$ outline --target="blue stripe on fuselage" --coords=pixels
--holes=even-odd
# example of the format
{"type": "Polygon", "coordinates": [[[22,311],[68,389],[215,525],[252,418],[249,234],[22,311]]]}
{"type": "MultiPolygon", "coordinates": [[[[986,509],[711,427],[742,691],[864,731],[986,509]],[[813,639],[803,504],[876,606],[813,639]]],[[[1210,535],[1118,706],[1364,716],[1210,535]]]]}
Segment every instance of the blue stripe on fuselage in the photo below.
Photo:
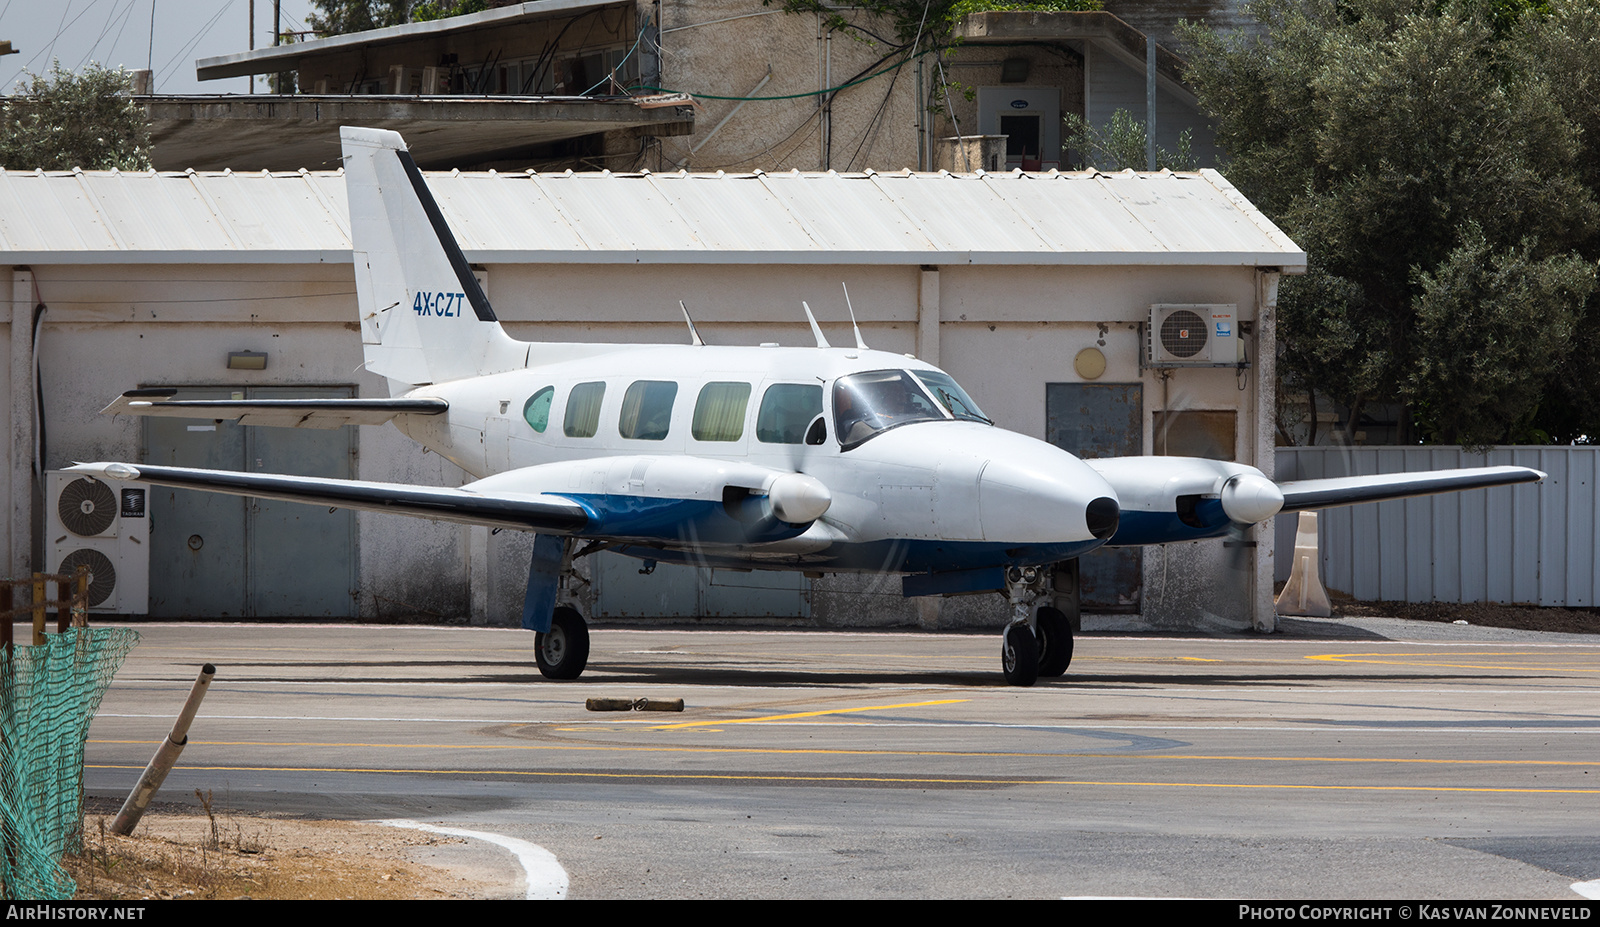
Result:
{"type": "Polygon", "coordinates": [[[703,500],[646,497],[627,495],[562,493],[562,497],[577,503],[589,514],[590,521],[581,534],[585,536],[660,542],[670,544],[756,544],[791,539],[805,532],[810,524],[790,524],[771,516],[744,520],[733,518],[722,503],[703,500]]]}

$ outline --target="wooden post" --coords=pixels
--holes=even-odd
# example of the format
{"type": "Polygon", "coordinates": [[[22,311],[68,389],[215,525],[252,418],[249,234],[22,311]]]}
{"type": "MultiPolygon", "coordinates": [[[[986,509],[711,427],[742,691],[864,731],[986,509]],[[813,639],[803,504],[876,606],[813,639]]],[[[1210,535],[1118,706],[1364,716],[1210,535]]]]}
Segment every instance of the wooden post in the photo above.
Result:
{"type": "Polygon", "coordinates": [[[33,630],[32,643],[36,646],[41,646],[45,644],[45,616],[46,606],[44,574],[36,573],[33,576],[33,630]]]}
{"type": "Polygon", "coordinates": [[[90,576],[88,566],[80,564],[76,568],[73,578],[70,608],[71,626],[76,627],[87,627],[88,591],[90,576]]]}
{"type": "Polygon", "coordinates": [[[14,617],[12,613],[13,607],[13,586],[10,581],[4,581],[0,586],[0,615],[3,615],[3,625],[0,625],[0,642],[3,646],[5,658],[9,659],[13,646],[13,627],[14,617]]]}

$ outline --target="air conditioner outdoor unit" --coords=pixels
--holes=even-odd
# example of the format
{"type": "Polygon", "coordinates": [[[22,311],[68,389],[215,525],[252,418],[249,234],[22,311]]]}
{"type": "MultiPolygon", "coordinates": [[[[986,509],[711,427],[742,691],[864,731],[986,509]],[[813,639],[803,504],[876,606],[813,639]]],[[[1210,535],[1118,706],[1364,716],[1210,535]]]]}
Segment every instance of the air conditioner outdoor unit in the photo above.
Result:
{"type": "Polygon", "coordinates": [[[1153,367],[1199,366],[1235,366],[1245,359],[1242,340],[1238,329],[1237,306],[1232,304],[1155,304],[1150,307],[1148,361],[1153,367]]]}
{"type": "Polygon", "coordinates": [[[47,571],[72,574],[80,563],[90,569],[89,601],[91,611],[118,614],[144,614],[148,613],[149,565],[149,521],[146,510],[147,486],[93,478],[60,471],[46,471],[47,571]]]}
{"type": "Polygon", "coordinates": [[[423,87],[423,76],[422,69],[406,67],[401,65],[392,65],[389,69],[389,78],[386,83],[387,92],[398,95],[416,95],[426,92],[423,87]]]}

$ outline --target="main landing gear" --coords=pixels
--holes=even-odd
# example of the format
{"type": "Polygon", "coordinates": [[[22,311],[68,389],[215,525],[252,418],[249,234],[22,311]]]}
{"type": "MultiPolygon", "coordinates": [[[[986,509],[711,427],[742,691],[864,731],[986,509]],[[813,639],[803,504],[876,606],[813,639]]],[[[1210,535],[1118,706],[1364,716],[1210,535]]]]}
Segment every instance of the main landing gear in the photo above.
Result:
{"type": "Polygon", "coordinates": [[[564,680],[576,679],[586,667],[590,646],[586,624],[580,613],[570,606],[560,606],[554,609],[550,631],[535,633],[535,656],[540,673],[549,679],[564,680]]]}
{"type": "Polygon", "coordinates": [[[1050,603],[1068,599],[1066,603],[1071,610],[1076,611],[1076,562],[1053,571],[1048,567],[1012,567],[1007,570],[1007,596],[1012,606],[1012,619],[1002,633],[1002,669],[1009,685],[1032,686],[1040,676],[1058,677],[1064,674],[1070,664],[1073,651],[1073,627],[1067,613],[1050,603]],[[1057,590],[1056,586],[1070,585],[1070,590],[1057,590]]]}
{"type": "Polygon", "coordinates": [[[570,540],[540,534],[535,538],[522,619],[523,627],[535,631],[535,660],[542,675],[552,680],[570,680],[578,678],[586,667],[590,649],[589,635],[584,618],[572,604],[577,601],[576,586],[588,583],[572,569],[573,559],[603,549],[603,545],[591,544],[575,555],[570,540]]]}

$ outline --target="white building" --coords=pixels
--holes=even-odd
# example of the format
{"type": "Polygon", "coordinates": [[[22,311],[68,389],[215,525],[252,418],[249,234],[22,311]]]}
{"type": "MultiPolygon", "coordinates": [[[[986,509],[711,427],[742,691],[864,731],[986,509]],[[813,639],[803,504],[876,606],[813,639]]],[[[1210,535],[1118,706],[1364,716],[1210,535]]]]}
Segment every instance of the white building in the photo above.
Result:
{"type": "MultiPolygon", "coordinates": [[[[1272,471],[1273,308],[1278,275],[1303,271],[1306,256],[1215,172],[1193,174],[610,174],[429,174],[429,183],[509,332],[526,340],[685,341],[677,300],[684,299],[708,342],[811,344],[801,299],[844,338],[846,282],[868,344],[934,361],[955,376],[1002,427],[1054,441],[1086,456],[1161,452],[1227,457],[1272,471]],[[1153,368],[1144,333],[1155,304],[1234,305],[1243,333],[1243,365],[1153,368]]],[[[59,173],[0,171],[0,263],[12,281],[0,374],[10,425],[1,453],[7,494],[0,520],[0,553],[11,576],[47,567],[79,541],[52,527],[50,489],[39,474],[79,460],[130,460],[459,485],[464,475],[386,426],[315,431],[102,416],[98,410],[126,388],[175,386],[193,395],[387,395],[384,382],[362,371],[343,184],[339,173],[59,173]]],[[[525,538],[410,519],[151,490],[148,507],[149,601],[122,607],[155,615],[424,617],[514,623],[526,575],[525,538]]],[[[764,591],[748,590],[761,578],[638,572],[635,560],[597,566],[592,614],[769,614],[823,624],[999,621],[1004,610],[993,596],[918,609],[875,579],[781,576],[764,591]]],[[[1102,553],[1085,568],[1085,611],[1137,612],[1153,624],[1271,621],[1272,537],[1264,530],[1242,561],[1213,540],[1143,552],[1102,553]]]]}

